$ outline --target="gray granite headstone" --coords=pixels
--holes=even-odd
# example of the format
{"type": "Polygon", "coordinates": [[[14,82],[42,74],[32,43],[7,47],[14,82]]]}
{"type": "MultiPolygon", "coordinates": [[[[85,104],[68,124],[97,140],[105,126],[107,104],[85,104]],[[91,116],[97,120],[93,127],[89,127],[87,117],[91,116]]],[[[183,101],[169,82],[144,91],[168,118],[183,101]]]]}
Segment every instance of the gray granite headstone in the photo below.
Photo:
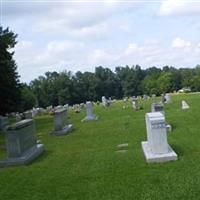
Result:
{"type": "Polygon", "coordinates": [[[65,108],[60,108],[62,109],[57,109],[54,113],[54,131],[52,133],[57,136],[62,135],[68,134],[71,130],[72,130],[73,126],[72,124],[68,124],[67,121],[67,109],[65,108]]]}
{"type": "Polygon", "coordinates": [[[86,101],[86,108],[87,116],[81,121],[89,121],[96,120],[99,118],[93,114],[93,106],[92,102],[88,101],[87,103],[86,101]]]}
{"type": "Polygon", "coordinates": [[[8,127],[5,134],[6,144],[7,153],[7,157],[5,160],[1,160],[0,162],[0,166],[2,167],[14,165],[21,165],[30,163],[32,161],[41,154],[44,150],[44,145],[42,144],[37,144],[35,126],[34,121],[31,119],[27,119],[16,123],[8,127]]]}
{"type": "Polygon", "coordinates": [[[142,142],[142,146],[145,157],[148,163],[149,162],[164,162],[172,160],[177,160],[177,155],[173,150],[168,144],[167,139],[167,131],[165,119],[164,115],[160,112],[155,112],[151,113],[146,113],[145,118],[146,122],[147,140],[147,141],[142,142]]]}
{"type": "Polygon", "coordinates": [[[27,111],[25,112],[24,113],[24,118],[27,119],[32,119],[32,112],[28,111],[27,111]]]}

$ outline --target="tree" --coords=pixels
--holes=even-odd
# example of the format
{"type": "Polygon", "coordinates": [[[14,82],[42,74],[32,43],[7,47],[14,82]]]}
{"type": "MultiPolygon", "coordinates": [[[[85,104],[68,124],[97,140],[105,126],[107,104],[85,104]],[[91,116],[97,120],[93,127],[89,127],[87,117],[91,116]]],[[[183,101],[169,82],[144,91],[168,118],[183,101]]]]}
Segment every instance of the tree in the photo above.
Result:
{"type": "Polygon", "coordinates": [[[11,52],[11,49],[15,46],[17,42],[16,41],[17,35],[12,32],[8,28],[4,29],[0,25],[0,115],[4,115],[11,112],[16,111],[19,109],[20,101],[20,91],[19,76],[17,72],[17,66],[14,60],[13,59],[14,52],[11,52]]]}
{"type": "Polygon", "coordinates": [[[25,84],[22,84],[21,89],[21,111],[25,111],[33,108],[36,104],[36,98],[34,94],[31,90],[30,87],[25,84]]]}

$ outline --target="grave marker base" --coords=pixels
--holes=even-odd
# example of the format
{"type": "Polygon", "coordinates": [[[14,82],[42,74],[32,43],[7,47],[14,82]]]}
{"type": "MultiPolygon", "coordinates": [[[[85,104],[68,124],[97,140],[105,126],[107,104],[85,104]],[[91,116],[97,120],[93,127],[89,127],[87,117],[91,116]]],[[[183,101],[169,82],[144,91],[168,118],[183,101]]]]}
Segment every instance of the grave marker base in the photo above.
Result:
{"type": "Polygon", "coordinates": [[[31,162],[42,153],[43,153],[44,149],[44,145],[42,144],[38,144],[34,146],[28,150],[23,153],[20,157],[12,158],[6,158],[5,160],[1,160],[0,163],[0,167],[4,167],[18,165],[22,165],[29,164],[31,162]]]}
{"type": "Polygon", "coordinates": [[[87,117],[87,115],[85,118],[81,120],[82,122],[89,121],[98,120],[98,116],[91,117],[87,117]]]}
{"type": "Polygon", "coordinates": [[[170,146],[168,146],[169,150],[169,152],[164,154],[157,154],[153,153],[147,141],[143,141],[141,144],[142,144],[142,148],[146,159],[147,163],[160,162],[166,162],[174,160],[177,160],[178,159],[177,155],[170,146]]]}
{"type": "Polygon", "coordinates": [[[73,127],[73,125],[71,124],[64,126],[63,129],[59,130],[54,130],[52,133],[53,135],[58,136],[65,135],[72,131],[73,127]]]}

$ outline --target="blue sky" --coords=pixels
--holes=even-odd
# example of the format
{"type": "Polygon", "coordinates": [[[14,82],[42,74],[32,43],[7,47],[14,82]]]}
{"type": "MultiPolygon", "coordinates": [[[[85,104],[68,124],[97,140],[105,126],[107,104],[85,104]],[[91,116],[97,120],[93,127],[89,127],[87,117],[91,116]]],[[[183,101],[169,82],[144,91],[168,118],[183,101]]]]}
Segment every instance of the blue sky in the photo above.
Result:
{"type": "Polygon", "coordinates": [[[138,64],[143,68],[154,66],[161,67],[167,65],[178,67],[194,67],[200,63],[200,1],[166,0],[162,1],[132,1],[124,0],[72,1],[63,0],[61,1],[36,1],[1,0],[1,22],[4,27],[8,27],[18,34],[18,44],[16,45],[14,57],[17,63],[20,76],[22,81],[28,82],[48,71],[58,71],[69,70],[73,72],[79,71],[94,71],[95,67],[100,65],[113,69],[117,66],[134,65],[138,64]]]}

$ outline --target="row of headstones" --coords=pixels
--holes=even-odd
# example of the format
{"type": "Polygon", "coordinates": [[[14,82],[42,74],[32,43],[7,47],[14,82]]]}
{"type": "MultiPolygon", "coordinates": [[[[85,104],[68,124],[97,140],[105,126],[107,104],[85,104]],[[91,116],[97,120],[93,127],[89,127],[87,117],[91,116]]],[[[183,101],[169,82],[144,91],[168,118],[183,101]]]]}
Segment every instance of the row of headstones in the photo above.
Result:
{"type": "MultiPolygon", "coordinates": [[[[37,144],[35,126],[33,119],[25,119],[13,125],[7,127],[5,134],[6,142],[7,155],[8,155],[7,159],[0,161],[0,166],[5,166],[26,164],[32,161],[44,151],[44,144],[37,144]]],[[[161,114],[163,107],[159,105],[154,103],[152,106],[152,113],[147,113],[146,116],[147,136],[148,140],[146,142],[142,142],[143,151],[148,162],[160,162],[177,159],[177,156],[167,143],[166,128],[166,124],[163,112],[161,114]]],[[[72,129],[73,125],[67,123],[67,108],[58,108],[54,113],[54,121],[55,127],[52,133],[57,136],[62,135],[69,133],[72,129]]],[[[82,121],[98,120],[98,117],[93,114],[93,106],[92,102],[87,102],[86,105],[87,115],[82,121]]]]}
{"type": "MultiPolygon", "coordinates": [[[[44,145],[42,144],[37,143],[36,135],[35,124],[33,119],[26,119],[9,126],[7,126],[5,130],[4,128],[5,135],[7,155],[6,159],[0,161],[0,167],[2,167],[14,165],[18,165],[27,164],[34,160],[37,157],[44,151],[44,145]]],[[[53,135],[58,136],[68,134],[73,129],[73,125],[72,124],[68,124],[67,119],[67,108],[61,107],[54,111],[54,129],[52,132],[53,135]]],[[[86,102],[86,104],[87,116],[81,121],[87,121],[96,120],[99,118],[93,114],[93,103],[91,102],[86,102]]]]}

